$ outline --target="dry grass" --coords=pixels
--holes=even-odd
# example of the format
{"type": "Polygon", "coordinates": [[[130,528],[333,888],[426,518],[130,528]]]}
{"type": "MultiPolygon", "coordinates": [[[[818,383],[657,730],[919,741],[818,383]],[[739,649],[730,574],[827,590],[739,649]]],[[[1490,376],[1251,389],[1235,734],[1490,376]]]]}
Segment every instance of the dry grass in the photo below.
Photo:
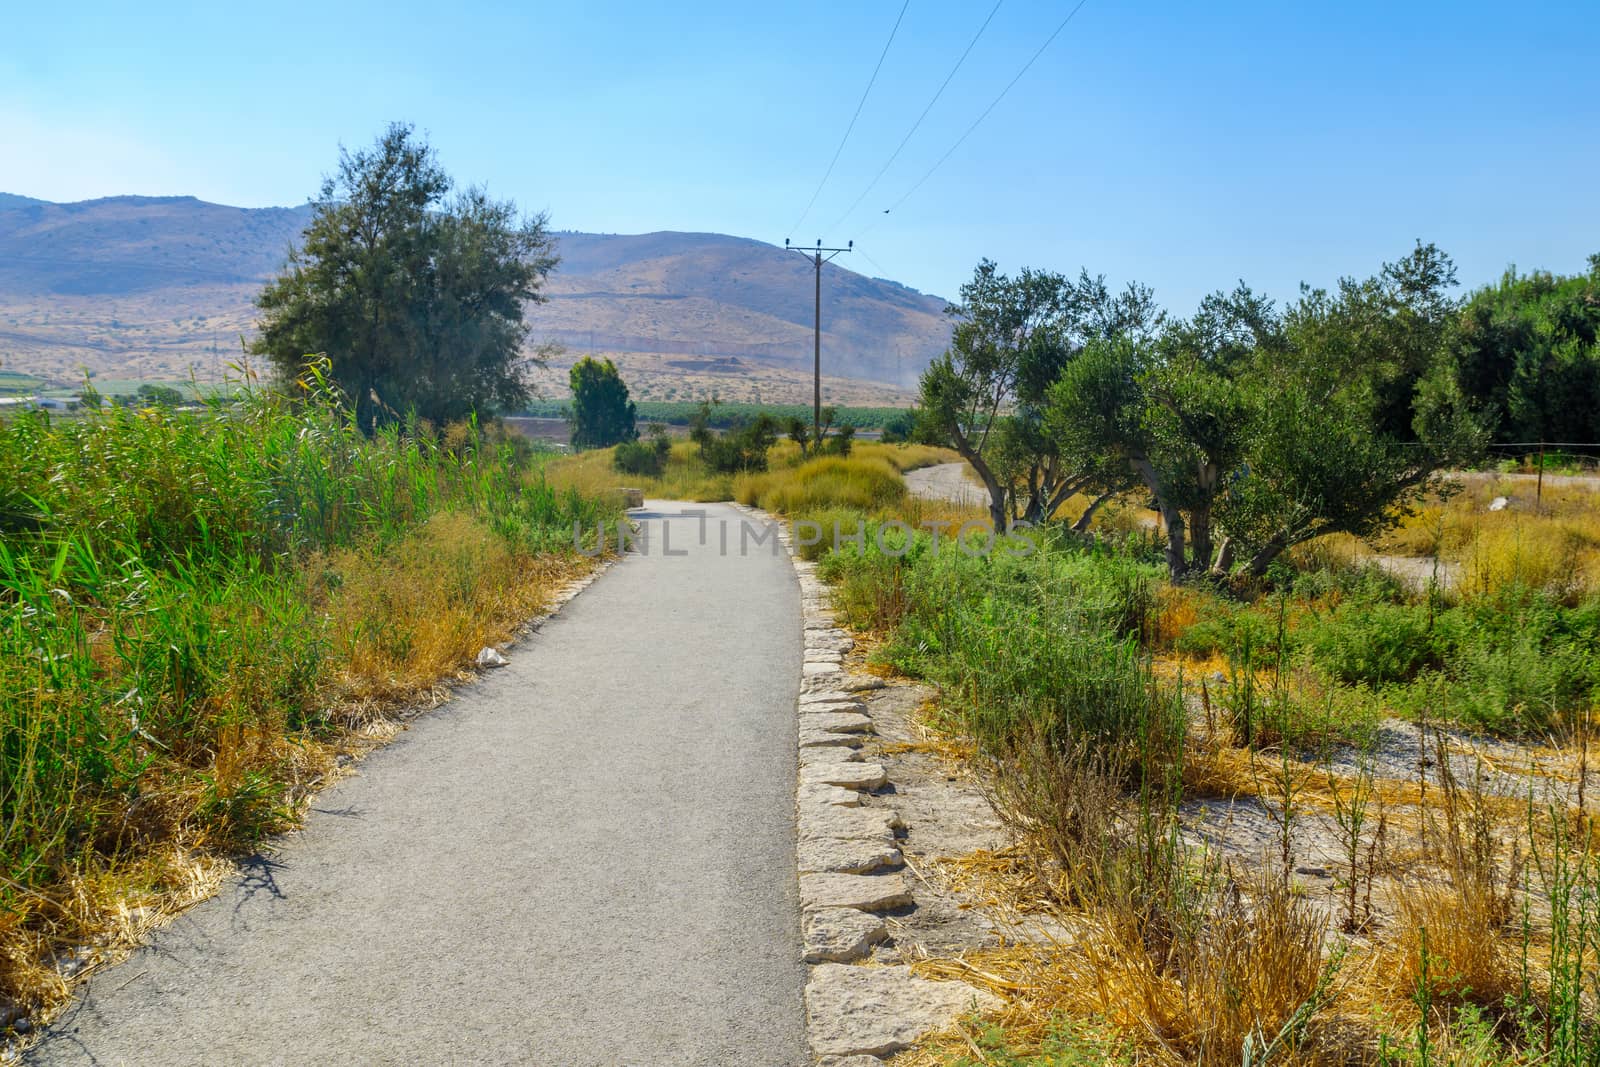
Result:
{"type": "MultiPolygon", "coordinates": [[[[1023,1057],[1041,1052],[1058,1019],[1092,1020],[1107,1045],[1128,1050],[1139,1063],[1233,1065],[1241,1062],[1245,1042],[1274,1046],[1273,1062],[1311,1062],[1316,1052],[1306,1009],[1332,997],[1322,945],[1325,924],[1315,911],[1271,879],[1249,889],[1230,884],[1201,923],[1174,924],[1170,914],[1116,906],[1099,907],[1057,922],[1058,933],[956,958],[920,961],[913,969],[926,978],[966,981],[996,994],[1008,1003],[988,1021],[1003,1027],[1009,1053],[1023,1057]]],[[[913,1053],[895,1060],[897,1067],[945,1064],[974,1047],[969,1034],[956,1030],[935,1037],[913,1053]]]]}
{"type": "Polygon", "coordinates": [[[902,473],[908,471],[941,464],[961,461],[960,454],[951,449],[926,445],[908,444],[898,444],[865,441],[856,443],[852,451],[852,458],[869,459],[881,459],[902,473]]]}
{"type": "Polygon", "coordinates": [[[1467,1002],[1497,1009],[1517,986],[1514,949],[1506,941],[1507,916],[1498,898],[1473,886],[1417,884],[1405,887],[1399,895],[1399,919],[1377,955],[1388,1001],[1400,1004],[1412,1000],[1423,986],[1432,1002],[1444,1005],[1467,1002]]]}
{"type": "Polygon", "coordinates": [[[790,467],[776,467],[764,473],[739,475],[734,481],[734,498],[741,503],[757,506],[774,513],[793,516],[822,510],[844,508],[872,514],[893,507],[907,495],[901,474],[888,459],[877,457],[848,457],[824,456],[790,467]]]}
{"type": "Polygon", "coordinates": [[[687,441],[675,441],[665,470],[659,478],[618,472],[613,465],[613,449],[599,449],[569,454],[550,462],[545,469],[548,482],[557,489],[573,488],[585,496],[601,496],[620,487],[642,488],[648,498],[696,501],[733,500],[733,475],[708,472],[699,459],[697,446],[687,441]]]}
{"type": "Polygon", "coordinates": [[[306,569],[308,579],[328,588],[322,599],[339,642],[339,699],[346,704],[388,706],[425,696],[433,687],[467,669],[480,648],[509,640],[522,622],[545,611],[556,591],[591,568],[590,561],[578,555],[534,555],[516,552],[479,520],[459,512],[435,516],[393,549],[382,554],[348,550],[312,560],[306,569]]]}
{"type": "Polygon", "coordinates": [[[1450,485],[1454,492],[1446,496],[1431,495],[1393,531],[1376,542],[1381,552],[1412,556],[1434,556],[1464,568],[1457,588],[1461,595],[1485,595],[1513,582],[1546,590],[1566,600],[1600,589],[1600,498],[1593,487],[1580,484],[1547,484],[1540,502],[1535,501],[1533,486],[1525,479],[1476,477],[1450,485]],[[1497,512],[1488,509],[1497,497],[1506,497],[1511,505],[1497,512]]]}

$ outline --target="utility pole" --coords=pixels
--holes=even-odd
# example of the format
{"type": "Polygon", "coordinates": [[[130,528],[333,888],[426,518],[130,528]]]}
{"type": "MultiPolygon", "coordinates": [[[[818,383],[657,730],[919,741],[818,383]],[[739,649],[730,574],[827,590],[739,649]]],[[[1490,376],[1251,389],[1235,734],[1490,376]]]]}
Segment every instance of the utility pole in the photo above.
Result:
{"type": "Polygon", "coordinates": [[[853,250],[853,239],[843,248],[825,248],[819,238],[814,248],[792,246],[786,237],[784,248],[798,252],[812,259],[815,272],[814,358],[814,411],[813,448],[820,448],[820,416],[821,402],[820,379],[820,306],[822,265],[840,254],[853,250]],[[829,253],[825,259],[823,253],[829,253]]]}

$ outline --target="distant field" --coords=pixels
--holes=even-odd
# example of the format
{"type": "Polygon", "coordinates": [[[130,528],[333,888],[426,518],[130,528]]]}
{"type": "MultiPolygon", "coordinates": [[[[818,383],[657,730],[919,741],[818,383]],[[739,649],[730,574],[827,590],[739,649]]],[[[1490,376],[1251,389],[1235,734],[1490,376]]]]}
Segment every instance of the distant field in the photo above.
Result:
{"type": "MultiPolygon", "coordinates": [[[[711,420],[713,426],[724,428],[739,420],[764,412],[780,419],[795,417],[810,420],[814,411],[810,404],[776,403],[723,403],[714,407],[711,420]]],[[[641,420],[686,426],[699,407],[699,402],[642,400],[637,402],[637,414],[641,420]]],[[[905,407],[869,406],[836,406],[836,423],[849,423],[861,429],[880,429],[889,418],[904,411],[905,407]]],[[[569,404],[563,400],[541,400],[533,403],[521,414],[534,418],[549,419],[566,418],[569,404]]]]}
{"type": "MultiPolygon", "coordinates": [[[[46,396],[75,396],[82,392],[82,378],[75,383],[67,383],[20,372],[0,370],[0,397],[41,395],[46,396]]],[[[167,377],[137,378],[105,378],[96,376],[89,379],[96,390],[103,396],[109,398],[134,395],[141,385],[150,384],[177,388],[187,396],[193,391],[194,382],[167,377]]],[[[208,394],[215,392],[218,387],[215,383],[202,379],[199,383],[201,390],[208,394]]],[[[231,386],[223,385],[223,389],[231,391],[231,386]]]]}

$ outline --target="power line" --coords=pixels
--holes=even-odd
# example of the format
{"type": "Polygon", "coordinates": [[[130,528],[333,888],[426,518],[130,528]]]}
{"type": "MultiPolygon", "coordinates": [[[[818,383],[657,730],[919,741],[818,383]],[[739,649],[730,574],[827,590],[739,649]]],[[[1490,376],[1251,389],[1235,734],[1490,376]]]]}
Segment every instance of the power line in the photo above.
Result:
{"type": "Polygon", "coordinates": [[[1021,69],[956,141],[911,188],[856,236],[865,236],[883,217],[899,207],[924,184],[965,141],[1000,103],[1073,19],[1088,0],[1080,0],[1021,69]]]}
{"type": "Polygon", "coordinates": [[[905,0],[870,78],[844,134],[823,176],[801,216],[790,229],[790,236],[794,233],[809,214],[833,170],[861,112],[879,73],[911,0],[905,0]]]}
{"type": "Polygon", "coordinates": [[[873,268],[880,272],[879,277],[888,278],[888,272],[869,255],[863,250],[853,250],[864,257],[873,268]]]}
{"type": "Polygon", "coordinates": [[[858,197],[854,200],[846,211],[829,230],[837,230],[850,216],[875,187],[919,128],[963,64],[1005,0],[998,0],[991,11],[914,123],[890,156],[858,197]]]}
{"type": "Polygon", "coordinates": [[[853,241],[843,248],[824,247],[819,238],[814,249],[792,246],[786,237],[785,248],[801,253],[813,262],[815,273],[814,366],[814,398],[813,447],[821,447],[821,424],[820,420],[821,404],[820,370],[821,348],[821,293],[822,267],[840,254],[853,251],[853,241]],[[830,253],[825,259],[823,252],[830,253]]]}

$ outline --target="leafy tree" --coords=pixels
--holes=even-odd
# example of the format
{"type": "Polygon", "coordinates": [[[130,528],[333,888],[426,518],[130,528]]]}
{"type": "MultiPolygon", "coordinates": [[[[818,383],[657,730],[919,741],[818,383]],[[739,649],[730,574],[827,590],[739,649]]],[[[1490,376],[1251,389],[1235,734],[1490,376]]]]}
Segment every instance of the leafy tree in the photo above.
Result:
{"type": "Polygon", "coordinates": [[[1482,431],[1444,371],[1444,345],[1454,307],[1443,291],[1453,282],[1453,266],[1435,247],[1419,245],[1412,255],[1365,281],[1342,280],[1336,294],[1309,290],[1284,314],[1245,287],[1208,297],[1192,319],[1169,322],[1159,337],[1140,342],[1128,337],[1093,341],[1051,389],[1046,424],[1071,452],[1101,454],[1133,471],[1149,491],[1167,529],[1167,565],[1174,578],[1192,571],[1229,572],[1241,556],[1248,573],[1261,574],[1289,546],[1339,530],[1364,537],[1386,526],[1439,467],[1471,459],[1482,445],[1482,431]]]}
{"type": "Polygon", "coordinates": [[[183,398],[181,391],[173,387],[149,383],[143,383],[137,388],[135,396],[139,402],[155,407],[176,407],[182,404],[183,398]]]}
{"type": "Polygon", "coordinates": [[[579,449],[608,447],[637,439],[636,407],[629,399],[628,390],[612,360],[606,359],[603,363],[585,356],[570,368],[569,382],[573,397],[571,408],[571,444],[579,449]]]}
{"type": "Polygon", "coordinates": [[[1462,393],[1481,408],[1498,441],[1600,442],[1600,254],[1590,258],[1588,274],[1565,277],[1541,271],[1523,275],[1509,269],[1497,284],[1480,289],[1468,299],[1449,344],[1453,368],[1462,393]]]}
{"type": "Polygon", "coordinates": [[[735,419],[725,432],[719,435],[712,427],[713,404],[721,403],[714,398],[709,402],[703,401],[690,423],[690,439],[698,445],[702,459],[711,470],[718,473],[740,473],[766,471],[768,464],[768,453],[777,440],[779,423],[765,411],[749,419],[735,419]]]}
{"type": "Polygon", "coordinates": [[[882,427],[881,440],[886,443],[904,443],[913,441],[918,427],[919,410],[914,408],[909,410],[895,413],[885,420],[882,427]]]}
{"type": "Polygon", "coordinates": [[[927,423],[963,455],[989,491],[991,519],[998,530],[1017,516],[1036,523],[1050,517],[1069,496],[1097,483],[1107,470],[1093,454],[1063,452],[1060,438],[1044,431],[1043,410],[1048,391],[1091,339],[1131,334],[1142,337],[1161,320],[1149,289],[1133,285],[1113,297],[1102,280],[1082,272],[1075,282],[1059,274],[1025,268],[1015,279],[998,271],[994,263],[984,259],[961,291],[961,303],[946,309],[956,320],[950,349],[927,369],[921,380],[921,402],[927,423]]]}
{"type": "Polygon", "coordinates": [[[259,294],[260,331],[251,351],[268,357],[286,379],[301,373],[307,353],[327,354],[332,379],[350,397],[362,428],[412,415],[442,423],[499,407],[514,408],[530,399],[524,375],[525,304],[542,300],[541,286],[558,261],[544,216],[521,217],[512,203],[496,201],[475,187],[450,196],[452,184],[429,146],[407,124],[392,124],[369,150],[341,152],[337,174],[324,182],[311,219],[284,272],[259,294]]]}

